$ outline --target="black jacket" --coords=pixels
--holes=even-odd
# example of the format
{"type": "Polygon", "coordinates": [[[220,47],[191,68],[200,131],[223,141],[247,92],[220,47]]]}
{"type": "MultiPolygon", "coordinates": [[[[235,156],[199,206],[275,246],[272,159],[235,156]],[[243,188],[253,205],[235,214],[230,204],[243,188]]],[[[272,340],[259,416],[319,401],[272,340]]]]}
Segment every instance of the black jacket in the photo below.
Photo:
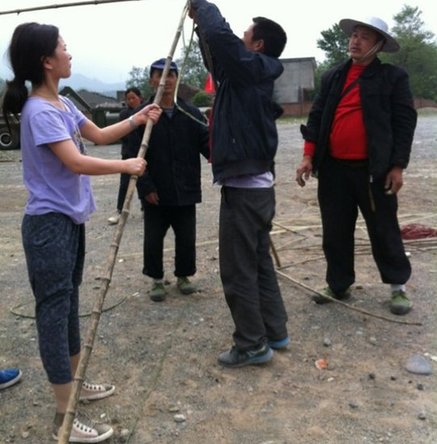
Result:
{"type": "MultiPolygon", "coordinates": [[[[132,158],[137,157],[140,146],[141,140],[138,140],[138,136],[135,132],[131,132],[121,138],[121,151],[122,159],[132,158]]],[[[128,107],[124,108],[120,111],[119,118],[120,121],[124,120],[128,118],[135,113],[140,109],[146,105],[142,104],[136,109],[130,108],[128,107]]]]}
{"type": "MultiPolygon", "coordinates": [[[[171,118],[164,111],[159,120],[153,127],[146,156],[147,165],[145,174],[138,179],[138,190],[142,198],[152,192],[157,192],[159,197],[159,204],[169,206],[181,206],[195,204],[201,202],[201,171],[200,154],[209,159],[208,126],[201,125],[176,107],[171,118]]],[[[199,109],[190,105],[178,98],[178,105],[184,110],[199,120],[206,121],[199,109]]],[[[144,126],[136,130],[140,145],[144,130],[144,126]]],[[[152,98],[148,103],[154,103],[152,98]]]]}
{"type": "MultiPolygon", "coordinates": [[[[370,174],[375,178],[383,177],[394,166],[406,168],[409,161],[414,132],[417,120],[417,114],[414,106],[407,73],[401,68],[388,64],[382,64],[379,59],[375,59],[364,71],[359,80],[360,95],[364,121],[367,137],[370,174]]],[[[302,125],[301,130],[304,139],[316,143],[316,149],[313,161],[313,169],[315,173],[323,167],[323,163],[329,151],[329,137],[333,120],[347,74],[351,64],[351,60],[329,70],[322,76],[320,93],[316,98],[311,109],[306,126],[302,125]]]]}
{"type": "Polygon", "coordinates": [[[211,156],[214,179],[216,181],[240,175],[261,173],[272,170],[278,143],[278,138],[275,117],[278,108],[272,101],[274,82],[283,72],[283,67],[279,59],[248,51],[241,39],[234,34],[216,6],[204,0],[193,0],[191,4],[197,12],[198,33],[212,56],[213,68],[213,75],[219,86],[214,100],[212,131],[212,151],[211,156]]]}

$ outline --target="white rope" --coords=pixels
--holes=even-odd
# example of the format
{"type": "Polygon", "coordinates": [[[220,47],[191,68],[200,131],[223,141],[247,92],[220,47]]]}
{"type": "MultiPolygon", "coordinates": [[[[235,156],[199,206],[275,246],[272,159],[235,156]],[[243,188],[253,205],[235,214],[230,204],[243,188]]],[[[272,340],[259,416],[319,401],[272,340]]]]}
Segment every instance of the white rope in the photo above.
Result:
{"type": "Polygon", "coordinates": [[[181,81],[191,48],[194,36],[194,21],[193,23],[191,34],[188,46],[186,46],[184,41],[184,48],[185,56],[183,60],[182,64],[179,70],[179,74],[176,85],[174,96],[174,102],[177,109],[183,113],[196,122],[208,128],[208,123],[199,119],[187,111],[182,108],[178,103],[178,94],[181,81]]]}

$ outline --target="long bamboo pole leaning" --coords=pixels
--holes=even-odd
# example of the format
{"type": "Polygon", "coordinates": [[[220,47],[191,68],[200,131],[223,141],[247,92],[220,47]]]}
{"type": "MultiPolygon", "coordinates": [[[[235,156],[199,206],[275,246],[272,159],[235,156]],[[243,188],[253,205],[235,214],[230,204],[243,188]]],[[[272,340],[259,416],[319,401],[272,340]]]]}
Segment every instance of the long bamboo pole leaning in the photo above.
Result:
{"type": "Polygon", "coordinates": [[[121,2],[134,1],[142,1],[140,0],[90,0],[86,1],[82,1],[69,3],[59,4],[46,5],[34,7],[24,8],[4,11],[0,11],[0,15],[15,14],[20,14],[24,12],[29,12],[45,10],[50,9],[57,9],[67,7],[71,7],[93,5],[97,5],[101,4],[121,2]]]}
{"type": "MultiPolygon", "coordinates": [[[[130,205],[138,177],[136,176],[131,176],[120,219],[113,237],[108,257],[105,275],[102,278],[102,287],[91,313],[90,324],[84,343],[77,371],[75,375],[67,409],[59,436],[58,444],[66,444],[68,443],[79,400],[81,388],[84,380],[96,335],[105,297],[109,288],[117,254],[125,225],[129,214],[130,205]]],[[[182,32],[185,19],[188,12],[190,1],[188,0],[185,6],[168,56],[167,56],[165,65],[155,97],[154,102],[159,105],[164,91],[165,81],[169,71],[172,59],[182,32]]],[[[148,144],[153,126],[153,123],[149,120],[146,125],[138,156],[144,158],[148,148],[148,144]]]]}

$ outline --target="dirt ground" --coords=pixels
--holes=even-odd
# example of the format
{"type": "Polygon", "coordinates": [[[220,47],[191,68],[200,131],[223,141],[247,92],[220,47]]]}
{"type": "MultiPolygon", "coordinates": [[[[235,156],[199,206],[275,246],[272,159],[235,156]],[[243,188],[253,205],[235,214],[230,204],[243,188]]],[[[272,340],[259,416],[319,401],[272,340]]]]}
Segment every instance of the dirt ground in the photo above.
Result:
{"type": "MultiPolygon", "coordinates": [[[[301,155],[300,122],[285,121],[279,124],[280,146],[277,158],[277,213],[272,238],[280,260],[279,280],[289,317],[290,346],[286,351],[276,352],[272,361],[264,366],[225,370],[217,364],[217,355],[231,346],[233,323],[223,297],[218,270],[217,231],[219,189],[212,186],[209,164],[203,164],[203,203],[198,206],[198,271],[195,279],[200,291],[191,297],[178,294],[173,273],[173,238],[170,232],[166,240],[165,259],[169,296],[164,303],[153,303],[147,295],[150,283],[142,274],[142,219],[138,201],[134,196],[115,265],[111,286],[107,296],[87,374],[90,380],[111,382],[117,385],[116,393],[108,399],[80,406],[80,411],[91,418],[111,423],[116,431],[109,443],[154,444],[310,444],[437,443],[436,355],[436,238],[406,243],[413,267],[409,290],[414,303],[414,310],[406,317],[394,317],[388,310],[388,288],[382,284],[370,254],[366,233],[361,220],[357,229],[356,265],[357,279],[350,305],[361,312],[336,304],[318,306],[311,301],[311,289],[324,288],[325,263],[321,251],[320,221],[316,199],[316,181],[312,180],[303,190],[294,183],[294,173],[301,155]],[[404,367],[407,359],[416,354],[425,356],[434,368],[430,376],[409,373],[404,367]],[[327,369],[317,369],[314,362],[325,358],[329,364],[327,369]]],[[[32,296],[28,285],[20,234],[20,226],[25,196],[21,178],[20,152],[0,152],[1,223],[0,228],[0,367],[19,366],[23,372],[23,380],[15,386],[0,392],[0,443],[41,444],[51,442],[50,431],[53,414],[53,401],[38,355],[32,296]]],[[[437,112],[420,115],[411,161],[400,196],[400,220],[402,226],[414,223],[436,228],[437,112]]],[[[87,225],[87,256],[81,308],[83,337],[88,330],[91,311],[100,287],[115,230],[105,222],[115,206],[119,176],[93,177],[94,189],[98,210],[87,225]]],[[[106,147],[88,147],[91,155],[119,158],[119,145],[106,147]]]]}

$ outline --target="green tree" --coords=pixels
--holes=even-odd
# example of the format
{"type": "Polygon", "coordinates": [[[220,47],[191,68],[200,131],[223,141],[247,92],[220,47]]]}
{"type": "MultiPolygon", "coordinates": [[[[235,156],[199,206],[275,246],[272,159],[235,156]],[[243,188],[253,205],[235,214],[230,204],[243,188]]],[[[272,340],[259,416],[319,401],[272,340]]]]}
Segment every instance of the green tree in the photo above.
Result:
{"type": "Polygon", "coordinates": [[[207,70],[204,65],[199,43],[197,39],[193,39],[191,43],[182,49],[182,56],[176,61],[179,67],[183,67],[182,78],[182,82],[193,87],[203,89],[207,75],[207,70]]]}
{"type": "Polygon", "coordinates": [[[337,23],[327,30],[321,32],[322,38],[317,41],[317,47],[325,52],[326,59],[323,63],[323,68],[326,69],[335,65],[347,59],[348,57],[348,38],[344,32],[343,32],[337,23]]]}
{"type": "Polygon", "coordinates": [[[404,5],[400,13],[394,16],[395,25],[391,31],[400,45],[400,50],[392,54],[381,54],[381,60],[392,63],[403,67],[409,74],[411,86],[414,96],[429,99],[437,100],[437,46],[435,42],[435,37],[433,33],[424,29],[424,23],[421,18],[422,12],[416,7],[404,5]]]}
{"type": "Polygon", "coordinates": [[[144,98],[148,98],[153,94],[153,90],[149,84],[149,67],[142,68],[133,66],[129,73],[129,77],[126,83],[127,88],[131,87],[135,87],[139,88],[144,98]]]}
{"type": "Polygon", "coordinates": [[[317,41],[317,47],[325,52],[325,60],[317,65],[315,72],[315,89],[310,93],[309,98],[313,99],[319,90],[321,77],[323,73],[330,68],[348,59],[348,38],[344,32],[341,29],[338,24],[334,24],[331,28],[321,32],[322,38],[317,41]]]}
{"type": "Polygon", "coordinates": [[[202,90],[200,90],[193,96],[192,100],[192,104],[198,107],[211,107],[213,103],[213,99],[212,95],[202,90]]]}

